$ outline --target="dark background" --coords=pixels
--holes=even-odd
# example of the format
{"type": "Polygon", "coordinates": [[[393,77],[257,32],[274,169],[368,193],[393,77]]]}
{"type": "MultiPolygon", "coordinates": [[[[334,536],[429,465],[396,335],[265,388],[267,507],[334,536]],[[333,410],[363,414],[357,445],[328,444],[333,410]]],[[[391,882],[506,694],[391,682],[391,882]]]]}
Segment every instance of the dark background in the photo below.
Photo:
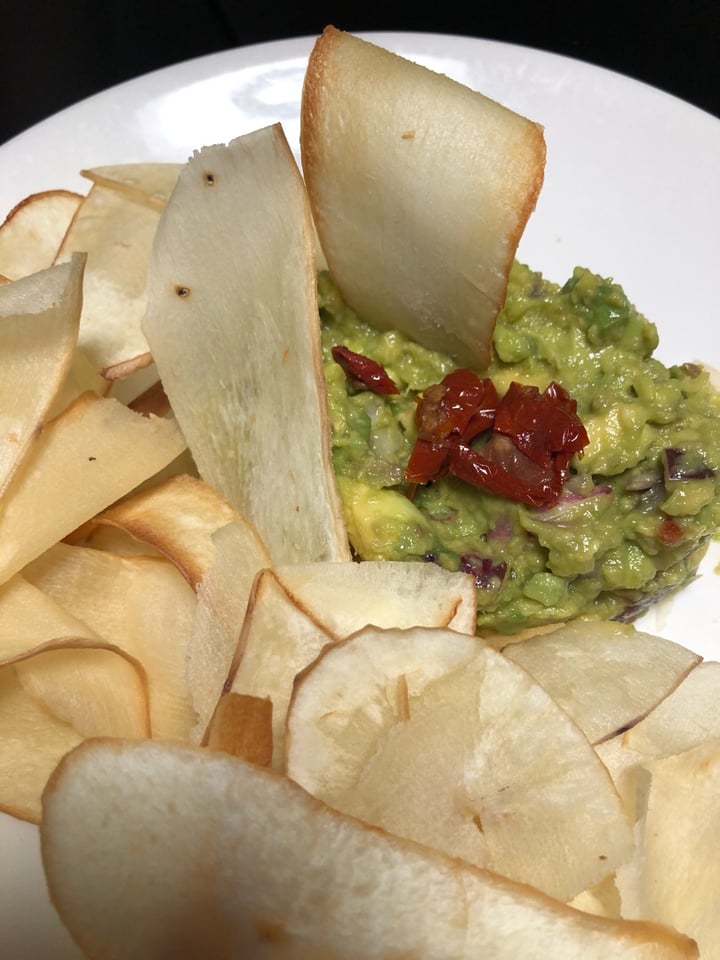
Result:
{"type": "Polygon", "coordinates": [[[600,3],[497,0],[493,3],[476,0],[458,2],[389,2],[378,4],[348,0],[273,0],[79,0],[0,0],[0,143],[69,104],[122,81],[192,57],[247,44],[320,32],[327,22],[345,30],[400,30],[464,34],[532,46],[602,65],[657,86],[720,117],[720,0],[631,0],[600,3]]]}

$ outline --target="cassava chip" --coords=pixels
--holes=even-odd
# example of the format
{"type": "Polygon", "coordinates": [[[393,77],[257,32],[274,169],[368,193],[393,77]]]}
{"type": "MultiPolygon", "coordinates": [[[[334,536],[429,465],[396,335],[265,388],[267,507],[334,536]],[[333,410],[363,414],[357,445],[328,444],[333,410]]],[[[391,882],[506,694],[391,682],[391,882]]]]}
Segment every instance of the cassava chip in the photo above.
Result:
{"type": "Polygon", "coordinates": [[[212,535],[215,559],[197,588],[197,610],[188,651],[186,669],[187,681],[197,721],[191,733],[191,741],[197,743],[204,738],[207,727],[226,684],[236,654],[251,591],[257,572],[270,565],[270,558],[253,528],[241,518],[222,527],[212,535]]]}
{"type": "Polygon", "coordinates": [[[195,590],[214,562],[215,550],[211,535],[221,527],[235,520],[242,522],[228,502],[212,487],[195,477],[185,474],[181,474],[149,487],[115,505],[98,516],[94,522],[100,525],[109,525],[123,529],[136,539],[156,549],[172,560],[195,590]]]}
{"type": "Polygon", "coordinates": [[[80,254],[64,265],[47,269],[0,287],[0,364],[2,368],[0,379],[0,495],[4,491],[35,436],[40,430],[68,374],[77,340],[82,297],[82,283],[85,258],[80,254]]]}
{"type": "Polygon", "coordinates": [[[324,647],[332,641],[331,635],[309,615],[295,604],[285,591],[272,570],[263,570],[256,579],[249,598],[247,611],[234,660],[229,669],[225,685],[232,693],[267,698],[272,702],[272,732],[273,766],[281,768],[284,761],[286,716],[296,674],[314,660],[324,647]]]}
{"type": "Polygon", "coordinates": [[[85,392],[59,416],[45,426],[4,494],[0,514],[0,583],[4,582],[31,560],[172,461],[185,447],[185,442],[175,420],[142,417],[115,401],[85,392]]]}
{"type": "Polygon", "coordinates": [[[132,199],[159,211],[163,209],[177,181],[182,165],[173,163],[146,162],[102,166],[82,170],[81,174],[95,183],[126,194],[132,199]]]}
{"type": "Polygon", "coordinates": [[[108,380],[116,379],[150,363],[152,359],[140,327],[146,306],[146,270],[151,248],[160,213],[146,204],[137,202],[123,192],[99,184],[94,184],[79,208],[65,236],[57,258],[58,262],[66,261],[75,251],[85,251],[88,257],[84,285],[84,297],[78,344],[108,380]]]}
{"type": "Polygon", "coordinates": [[[11,210],[0,228],[0,273],[9,280],[17,279],[47,268],[53,264],[66,232],[83,198],[81,194],[61,189],[41,192],[26,197],[11,210]]]}
{"type": "Polygon", "coordinates": [[[284,565],[275,568],[278,579],[297,605],[304,609],[338,640],[369,624],[382,627],[447,626],[464,633],[475,633],[477,593],[473,577],[469,574],[448,572],[435,564],[417,564],[398,561],[369,561],[361,563],[335,563],[284,565]]]}
{"type": "Polygon", "coordinates": [[[23,687],[13,665],[0,668],[0,722],[3,732],[0,742],[0,811],[37,824],[41,814],[41,796],[48,778],[64,754],[79,744],[83,738],[71,724],[60,720],[23,687]]]}
{"type": "Polygon", "coordinates": [[[84,623],[22,577],[17,575],[0,588],[0,669],[13,664],[22,686],[59,719],[70,724],[83,736],[148,736],[150,731],[148,716],[146,674],[139,662],[125,650],[105,640],[84,623]]]}
{"type": "Polygon", "coordinates": [[[631,828],[611,779],[580,729],[527,673],[478,639],[445,630],[384,631],[369,629],[326,649],[296,681],[287,721],[286,774],[331,806],[388,830],[534,886],[565,901],[602,879],[631,854],[631,828]]]}
{"type": "Polygon", "coordinates": [[[121,648],[141,663],[147,677],[151,734],[156,737],[187,740],[195,719],[186,680],[185,665],[196,609],[196,596],[179,571],[167,561],[148,557],[124,557],[89,548],[59,543],[25,568],[22,576],[105,640],[121,648]]]}
{"type": "Polygon", "coordinates": [[[533,209],[543,180],[546,147],[541,127],[459,83],[347,33],[328,27],[316,43],[307,66],[301,107],[301,147],[303,170],[321,245],[342,297],[359,315],[382,328],[399,329],[427,347],[451,354],[458,362],[480,370],[489,363],[495,318],[504,302],[509,271],[525,224],[533,209]]]}
{"type": "Polygon", "coordinates": [[[596,747],[598,754],[608,769],[631,814],[636,815],[638,793],[642,794],[642,785],[645,779],[644,767],[647,762],[687,751],[711,739],[720,739],[720,714],[716,708],[720,697],[720,664],[716,661],[705,661],[696,666],[675,689],[635,726],[596,747]]]}
{"type": "Polygon", "coordinates": [[[152,960],[179,955],[188,960],[212,957],[317,958],[324,960],[379,960],[390,957],[412,957],[418,960],[468,960],[482,956],[511,960],[530,956],[540,960],[676,960],[698,956],[692,941],[657,925],[598,918],[573,910],[527,887],[383,833],[328,809],[288,780],[223,753],[178,744],[97,742],[84,744],[62,761],[44,794],[41,845],[50,896],[73,937],[93,960],[152,960]]]}
{"type": "Polygon", "coordinates": [[[272,702],[268,699],[230,692],[220,698],[206,737],[206,744],[209,749],[220,750],[261,766],[270,766],[272,761],[272,702]]]}
{"type": "Polygon", "coordinates": [[[681,683],[702,658],[681,645],[637,630],[628,624],[592,620],[576,622],[504,647],[503,653],[530,673],[569,714],[594,745],[634,726],[681,683]]]}
{"type": "Polygon", "coordinates": [[[148,312],[143,326],[164,386],[202,477],[224,495],[257,529],[275,563],[349,559],[349,550],[330,462],[329,431],[321,366],[312,222],[303,183],[279,124],[238,138],[228,145],[203,148],[188,162],[165,209],[155,241],[148,277],[148,312]]]}
{"type": "Polygon", "coordinates": [[[701,956],[710,960],[719,955],[720,933],[720,862],[717,853],[720,836],[720,740],[714,739],[700,744],[683,753],[647,762],[650,780],[646,795],[646,809],[640,825],[640,848],[636,915],[643,918],[658,919],[693,938],[699,946],[701,956]]]}

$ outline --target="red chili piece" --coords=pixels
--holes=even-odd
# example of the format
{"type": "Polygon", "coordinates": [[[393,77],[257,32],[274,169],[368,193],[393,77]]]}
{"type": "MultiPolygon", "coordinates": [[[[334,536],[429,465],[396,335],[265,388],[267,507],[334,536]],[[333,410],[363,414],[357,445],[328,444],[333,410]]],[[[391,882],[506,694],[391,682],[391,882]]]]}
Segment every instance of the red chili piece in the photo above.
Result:
{"type": "Polygon", "coordinates": [[[673,519],[666,517],[661,523],[658,530],[657,538],[664,546],[675,546],[683,540],[684,534],[682,527],[673,519]]]}
{"type": "Polygon", "coordinates": [[[334,360],[340,365],[349,381],[356,389],[367,390],[383,395],[399,394],[399,388],[389,376],[383,366],[370,358],[355,352],[342,345],[335,345],[331,350],[334,360]]]}

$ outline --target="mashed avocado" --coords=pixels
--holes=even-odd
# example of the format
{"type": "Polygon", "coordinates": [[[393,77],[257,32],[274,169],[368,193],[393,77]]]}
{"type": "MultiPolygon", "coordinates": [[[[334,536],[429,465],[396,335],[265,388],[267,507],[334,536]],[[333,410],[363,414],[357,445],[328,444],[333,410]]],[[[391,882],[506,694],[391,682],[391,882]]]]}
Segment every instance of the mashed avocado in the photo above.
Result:
{"type": "Polygon", "coordinates": [[[478,586],[478,632],[510,632],[585,615],[631,620],[655,600],[692,578],[710,537],[720,525],[720,400],[705,370],[692,363],[668,368],[652,357],[658,339],[655,327],[637,312],[618,285],[579,268],[562,288],[516,263],[494,335],[494,360],[482,376],[491,376],[501,396],[513,381],[544,389],[554,380],[573,396],[590,441],[582,457],[575,457],[560,499],[551,507],[532,507],[497,496],[450,476],[416,487],[405,482],[404,473],[416,436],[416,397],[456,368],[450,358],[423,348],[396,332],[381,332],[357,317],[343,302],[325,273],[319,279],[323,346],[333,438],[333,461],[351,544],[358,558],[435,562],[448,569],[471,571],[478,586]],[[330,350],[340,344],[381,364],[400,389],[394,396],[354,389],[330,350]]]}

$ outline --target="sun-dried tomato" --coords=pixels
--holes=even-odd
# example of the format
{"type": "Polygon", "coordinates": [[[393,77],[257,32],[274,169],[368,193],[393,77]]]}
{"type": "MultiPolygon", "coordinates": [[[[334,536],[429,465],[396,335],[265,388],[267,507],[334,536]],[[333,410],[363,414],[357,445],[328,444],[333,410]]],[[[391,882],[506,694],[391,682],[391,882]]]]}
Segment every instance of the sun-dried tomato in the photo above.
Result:
{"type": "Polygon", "coordinates": [[[577,403],[561,386],[553,381],[542,394],[536,386],[512,382],[498,407],[493,430],[510,438],[519,449],[540,466],[550,466],[559,458],[566,468],[574,453],[581,452],[588,442],[588,437],[585,429],[577,415],[577,403]]]}
{"type": "Polygon", "coordinates": [[[418,438],[413,448],[406,471],[406,480],[416,483],[425,483],[436,480],[447,472],[452,449],[459,443],[468,443],[479,434],[492,427],[498,402],[497,390],[489,378],[482,379],[468,369],[459,369],[447,375],[440,383],[429,386],[418,400],[416,419],[418,438]]]}
{"type": "Polygon", "coordinates": [[[505,464],[489,459],[481,453],[467,446],[459,444],[450,453],[448,464],[448,472],[462,480],[487,490],[492,493],[510,500],[538,507],[548,505],[556,501],[562,491],[563,479],[552,467],[541,467],[527,458],[523,471],[509,469],[505,464]]]}
{"type": "Polygon", "coordinates": [[[340,365],[349,381],[356,390],[369,390],[381,395],[399,394],[399,389],[381,364],[342,345],[335,345],[331,350],[334,360],[340,365]]]}
{"type": "Polygon", "coordinates": [[[418,438],[436,443],[452,437],[467,443],[480,433],[492,427],[498,403],[497,390],[489,378],[482,379],[468,369],[459,369],[447,375],[439,384],[433,385],[425,390],[418,404],[416,415],[418,438]]]}
{"type": "Polygon", "coordinates": [[[513,382],[499,402],[492,380],[479,378],[469,370],[458,370],[444,378],[442,382],[427,388],[419,402],[417,414],[418,437],[411,454],[405,476],[411,483],[428,483],[448,473],[465,481],[511,500],[537,506],[548,506],[558,499],[568,474],[570,461],[575,454],[581,455],[588,442],[587,433],[577,414],[577,403],[559,384],[552,382],[543,393],[537,387],[513,382]],[[471,447],[470,442],[482,433],[488,433],[487,441],[479,450],[471,447]]]}
{"type": "Polygon", "coordinates": [[[430,441],[419,438],[414,445],[405,472],[405,479],[411,483],[424,484],[438,479],[446,474],[447,470],[450,452],[448,444],[443,442],[436,444],[430,441]]]}

